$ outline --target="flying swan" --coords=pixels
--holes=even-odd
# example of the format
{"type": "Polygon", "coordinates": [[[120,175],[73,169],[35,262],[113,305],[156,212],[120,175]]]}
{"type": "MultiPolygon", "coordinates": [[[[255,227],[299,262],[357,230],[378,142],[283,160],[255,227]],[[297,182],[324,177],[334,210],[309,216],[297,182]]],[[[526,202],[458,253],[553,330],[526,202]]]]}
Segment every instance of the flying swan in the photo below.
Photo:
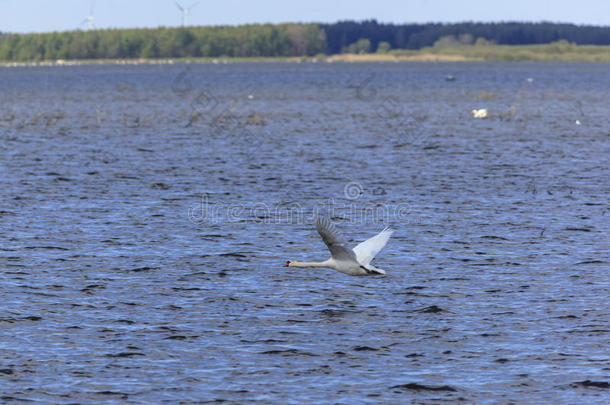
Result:
{"type": "Polygon", "coordinates": [[[354,276],[375,275],[383,275],[387,272],[370,264],[373,259],[384,247],[387,243],[394,230],[387,227],[377,235],[359,244],[352,249],[346,246],[345,239],[328,217],[315,216],[315,222],[316,228],[322,239],[327,246],[331,254],[331,258],[322,262],[302,262],[290,260],[285,263],[283,267],[326,267],[334,269],[346,274],[354,276]]]}

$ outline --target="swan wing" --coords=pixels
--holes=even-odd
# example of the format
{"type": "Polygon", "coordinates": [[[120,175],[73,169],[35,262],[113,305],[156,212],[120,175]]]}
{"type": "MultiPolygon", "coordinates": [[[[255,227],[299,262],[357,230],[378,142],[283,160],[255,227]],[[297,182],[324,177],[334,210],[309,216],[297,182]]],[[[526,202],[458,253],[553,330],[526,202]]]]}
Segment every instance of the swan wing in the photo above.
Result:
{"type": "Polygon", "coordinates": [[[329,218],[320,216],[315,216],[315,223],[316,229],[329,250],[332,258],[338,261],[358,261],[353,250],[345,246],[346,244],[345,239],[329,218]]]}
{"type": "Polygon", "coordinates": [[[369,265],[373,258],[384,248],[394,231],[393,229],[387,227],[376,235],[367,240],[362,242],[352,249],[355,254],[357,259],[360,264],[365,266],[369,265]]]}

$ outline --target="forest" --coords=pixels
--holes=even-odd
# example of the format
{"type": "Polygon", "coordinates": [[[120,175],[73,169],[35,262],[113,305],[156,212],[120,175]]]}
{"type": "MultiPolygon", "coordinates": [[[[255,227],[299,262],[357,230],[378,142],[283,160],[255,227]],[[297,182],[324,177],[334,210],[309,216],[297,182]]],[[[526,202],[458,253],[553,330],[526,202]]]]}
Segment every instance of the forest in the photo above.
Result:
{"type": "Polygon", "coordinates": [[[345,49],[361,39],[369,39],[372,51],[376,51],[379,43],[386,42],[393,49],[407,49],[414,50],[434,46],[436,42],[442,38],[462,38],[465,45],[469,45],[468,40],[475,42],[479,37],[488,43],[503,45],[525,45],[544,44],[563,40],[580,45],[610,45],[610,27],[584,26],[543,22],[539,23],[522,23],[516,22],[494,23],[473,23],[469,22],[453,24],[408,24],[400,25],[379,23],[373,20],[359,22],[347,21],[319,25],[326,33],[326,53],[331,54],[341,53],[345,49]]]}
{"type": "Polygon", "coordinates": [[[326,48],[326,42],[323,30],[317,24],[268,24],[258,25],[200,27],[139,29],[113,29],[59,32],[39,34],[22,34],[4,35],[0,37],[0,61],[32,61],[66,59],[118,59],[143,58],[228,57],[296,56],[322,54],[326,48]]]}
{"type": "Polygon", "coordinates": [[[416,50],[431,46],[472,45],[523,45],[546,44],[559,41],[580,45],[610,45],[610,27],[552,23],[548,22],[536,23],[505,22],[501,23],[407,24],[385,24],[372,20],[362,21],[342,21],[331,24],[298,23],[274,24],[252,24],[236,26],[206,26],[171,28],[77,30],[73,31],[32,34],[0,34],[0,61],[33,61],[79,59],[139,59],[217,57],[282,57],[328,55],[344,53],[360,53],[387,52],[391,50],[416,50]]]}

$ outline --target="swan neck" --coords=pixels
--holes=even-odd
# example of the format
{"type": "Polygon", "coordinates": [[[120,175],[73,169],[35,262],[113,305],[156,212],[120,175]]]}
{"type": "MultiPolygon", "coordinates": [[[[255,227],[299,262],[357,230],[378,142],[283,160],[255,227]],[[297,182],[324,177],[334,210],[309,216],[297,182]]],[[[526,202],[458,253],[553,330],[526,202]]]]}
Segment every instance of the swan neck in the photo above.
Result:
{"type": "Polygon", "coordinates": [[[324,267],[328,266],[328,265],[327,261],[323,262],[301,262],[295,261],[290,265],[293,267],[324,267]]]}

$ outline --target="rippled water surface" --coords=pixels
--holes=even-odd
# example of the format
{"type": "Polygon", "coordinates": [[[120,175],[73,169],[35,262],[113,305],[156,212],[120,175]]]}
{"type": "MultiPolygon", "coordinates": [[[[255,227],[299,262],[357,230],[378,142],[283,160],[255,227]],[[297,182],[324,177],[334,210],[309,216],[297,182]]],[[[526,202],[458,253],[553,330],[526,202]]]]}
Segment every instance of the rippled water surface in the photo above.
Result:
{"type": "Polygon", "coordinates": [[[288,64],[277,63],[0,68],[0,303],[0,387],[3,403],[43,402],[56,403],[468,403],[608,403],[610,382],[609,245],[610,68],[602,64],[288,64]],[[283,268],[285,260],[326,260],[328,253],[312,226],[313,209],[328,213],[354,245],[389,224],[397,230],[374,264],[388,272],[386,277],[350,277],[332,270],[283,268]],[[473,119],[471,109],[488,108],[488,119],[473,119]]]}

